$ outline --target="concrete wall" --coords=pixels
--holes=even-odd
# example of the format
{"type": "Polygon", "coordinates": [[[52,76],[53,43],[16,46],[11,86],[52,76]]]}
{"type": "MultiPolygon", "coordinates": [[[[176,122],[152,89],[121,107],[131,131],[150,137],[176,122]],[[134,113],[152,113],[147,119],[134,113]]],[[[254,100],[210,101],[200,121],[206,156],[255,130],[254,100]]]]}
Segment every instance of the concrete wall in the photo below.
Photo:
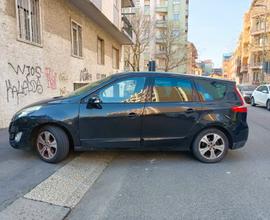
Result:
{"type": "Polygon", "coordinates": [[[61,95],[73,90],[73,83],[80,81],[95,81],[99,74],[104,74],[109,75],[117,71],[112,69],[112,45],[121,51],[121,47],[117,41],[111,38],[108,34],[80,12],[79,10],[68,3],[64,0],[45,0],[41,1],[42,27],[42,46],[36,46],[22,42],[17,39],[16,11],[15,4],[15,0],[0,0],[0,127],[7,127],[13,114],[28,104],[47,98],[61,95]],[[83,58],[76,58],[71,55],[71,33],[70,26],[71,18],[82,25],[83,41],[83,58]],[[105,65],[97,65],[97,35],[105,40],[105,65]]]}

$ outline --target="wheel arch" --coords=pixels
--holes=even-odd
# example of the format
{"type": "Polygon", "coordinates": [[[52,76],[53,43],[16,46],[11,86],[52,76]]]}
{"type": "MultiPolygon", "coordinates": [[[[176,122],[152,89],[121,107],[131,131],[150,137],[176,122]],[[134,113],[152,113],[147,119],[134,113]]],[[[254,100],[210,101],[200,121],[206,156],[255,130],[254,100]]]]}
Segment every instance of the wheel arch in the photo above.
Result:
{"type": "Polygon", "coordinates": [[[194,135],[190,145],[190,149],[191,149],[194,142],[197,137],[202,131],[210,129],[217,129],[224,133],[228,139],[229,143],[229,148],[231,149],[233,145],[233,140],[232,136],[229,131],[225,128],[219,125],[209,125],[197,131],[194,135]]]}
{"type": "Polygon", "coordinates": [[[34,142],[37,136],[39,130],[43,127],[48,126],[52,126],[57,127],[61,129],[65,132],[67,136],[69,141],[70,149],[74,150],[74,142],[71,132],[64,126],[56,122],[49,122],[41,124],[40,124],[33,128],[32,132],[31,133],[31,138],[32,136],[31,142],[33,147],[35,143],[34,142]]]}

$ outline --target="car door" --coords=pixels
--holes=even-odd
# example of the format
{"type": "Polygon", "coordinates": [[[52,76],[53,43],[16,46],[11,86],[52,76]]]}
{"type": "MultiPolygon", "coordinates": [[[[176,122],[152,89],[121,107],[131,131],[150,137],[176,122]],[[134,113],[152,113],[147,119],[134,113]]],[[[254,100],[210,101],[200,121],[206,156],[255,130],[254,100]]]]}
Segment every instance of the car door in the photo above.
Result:
{"type": "Polygon", "coordinates": [[[140,146],[142,116],[144,108],[145,97],[147,92],[146,83],[146,77],[132,77],[130,78],[122,78],[99,90],[93,94],[80,105],[80,115],[79,119],[80,137],[83,147],[104,148],[135,148],[140,146]]]}
{"type": "Polygon", "coordinates": [[[179,148],[186,140],[186,138],[198,119],[198,115],[196,112],[201,106],[200,102],[196,101],[195,96],[193,81],[183,77],[154,77],[151,81],[151,96],[147,103],[146,101],[143,117],[142,138],[144,148],[155,148],[159,147],[167,149],[178,147],[179,148]]]}
{"type": "Polygon", "coordinates": [[[254,91],[253,96],[254,98],[256,103],[259,104],[261,104],[261,100],[262,86],[260,86],[254,91]]]}
{"type": "Polygon", "coordinates": [[[261,95],[260,94],[261,98],[261,104],[265,105],[265,107],[268,99],[269,91],[267,86],[262,86],[261,95]]]}

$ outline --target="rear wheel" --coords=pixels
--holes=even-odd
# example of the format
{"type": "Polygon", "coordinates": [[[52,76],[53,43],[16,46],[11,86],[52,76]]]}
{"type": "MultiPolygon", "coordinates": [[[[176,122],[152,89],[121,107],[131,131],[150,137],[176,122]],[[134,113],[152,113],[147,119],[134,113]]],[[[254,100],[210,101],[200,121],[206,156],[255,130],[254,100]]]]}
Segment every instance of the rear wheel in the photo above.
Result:
{"type": "Polygon", "coordinates": [[[256,106],[256,103],[254,97],[252,97],[251,100],[251,106],[256,106]]]}
{"type": "Polygon", "coordinates": [[[270,100],[268,100],[266,106],[267,106],[267,110],[270,111],[270,100]]]}
{"type": "Polygon", "coordinates": [[[60,128],[53,126],[46,126],[42,128],[41,128],[37,135],[36,142],[36,147],[39,157],[43,160],[50,163],[57,163],[61,161],[68,155],[69,151],[69,140],[65,132],[60,128]]]}
{"type": "Polygon", "coordinates": [[[229,146],[229,144],[228,139],[224,133],[217,129],[208,129],[203,131],[196,137],[196,138],[193,144],[192,149],[193,154],[196,158],[202,162],[209,163],[215,163],[220,161],[226,156],[229,146]]]}

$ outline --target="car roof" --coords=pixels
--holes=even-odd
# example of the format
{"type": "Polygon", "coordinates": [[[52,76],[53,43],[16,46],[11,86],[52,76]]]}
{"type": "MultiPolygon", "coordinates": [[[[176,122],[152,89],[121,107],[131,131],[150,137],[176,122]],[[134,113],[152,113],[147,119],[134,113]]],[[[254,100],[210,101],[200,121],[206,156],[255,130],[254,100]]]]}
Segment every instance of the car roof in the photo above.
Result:
{"type": "Polygon", "coordinates": [[[224,79],[215,78],[211,77],[203,76],[199,76],[191,74],[176,73],[166,72],[124,72],[120,73],[117,73],[113,75],[114,77],[119,78],[117,77],[132,76],[130,75],[137,76],[164,76],[177,77],[182,76],[180,77],[192,78],[203,79],[219,81],[224,82],[231,83],[235,83],[235,81],[224,79]]]}

